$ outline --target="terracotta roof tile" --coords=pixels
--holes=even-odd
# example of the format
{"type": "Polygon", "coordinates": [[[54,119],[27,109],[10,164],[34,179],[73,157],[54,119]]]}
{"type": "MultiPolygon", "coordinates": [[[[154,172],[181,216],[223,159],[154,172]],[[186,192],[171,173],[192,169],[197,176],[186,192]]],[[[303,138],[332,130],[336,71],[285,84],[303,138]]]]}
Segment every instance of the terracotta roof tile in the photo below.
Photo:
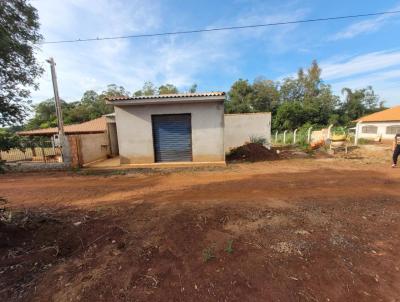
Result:
{"type": "Polygon", "coordinates": [[[357,121],[368,122],[375,122],[396,121],[400,121],[400,106],[397,106],[378,112],[359,118],[357,121]]]}
{"type": "MultiPolygon", "coordinates": [[[[79,124],[65,125],[64,130],[66,134],[77,134],[94,133],[98,133],[105,132],[107,128],[106,117],[101,117],[96,119],[79,124]]],[[[48,128],[25,131],[18,132],[19,135],[52,135],[58,133],[58,127],[54,127],[52,128],[48,128]]]]}
{"type": "Polygon", "coordinates": [[[121,96],[108,98],[108,102],[127,100],[135,100],[156,99],[173,99],[180,98],[201,97],[223,96],[224,96],[226,92],[204,92],[202,93],[191,93],[169,94],[158,95],[142,96],[132,96],[134,97],[126,96],[121,96]]]}

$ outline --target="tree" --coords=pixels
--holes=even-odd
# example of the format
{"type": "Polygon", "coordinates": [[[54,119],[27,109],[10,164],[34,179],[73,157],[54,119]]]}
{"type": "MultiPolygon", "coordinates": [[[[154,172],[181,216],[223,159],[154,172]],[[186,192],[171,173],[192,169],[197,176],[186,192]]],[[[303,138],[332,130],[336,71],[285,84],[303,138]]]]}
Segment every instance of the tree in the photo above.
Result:
{"type": "Polygon", "coordinates": [[[275,117],[273,120],[273,128],[280,130],[286,130],[295,129],[299,127],[307,122],[306,113],[305,115],[304,109],[300,101],[293,101],[291,102],[286,102],[279,106],[275,117]]]}
{"type": "MultiPolygon", "coordinates": [[[[84,93],[80,101],[70,102],[68,103],[63,100],[61,105],[63,113],[64,125],[80,123],[94,119],[113,112],[113,106],[106,104],[107,97],[124,96],[129,95],[129,92],[123,87],[112,84],[107,86],[107,89],[100,94],[92,90],[89,90],[84,93]]],[[[53,127],[57,127],[57,120],[55,112],[55,107],[54,98],[43,101],[33,107],[35,112],[34,117],[30,119],[25,127],[27,129],[32,129],[53,127]]]]}
{"type": "Polygon", "coordinates": [[[197,90],[197,83],[196,85],[195,83],[191,85],[188,91],[190,93],[195,93],[197,90]]]}
{"type": "MultiPolygon", "coordinates": [[[[283,107],[286,113],[275,116],[275,120],[283,117],[290,120],[286,124],[291,124],[291,126],[297,128],[301,126],[304,121],[314,125],[326,125],[329,121],[334,119],[335,111],[339,103],[339,98],[333,94],[330,85],[325,84],[321,78],[321,70],[316,61],[313,61],[311,65],[306,72],[302,69],[299,69],[296,78],[285,78],[280,88],[280,98],[282,103],[293,102],[297,102],[297,104],[291,107],[283,107]],[[303,115],[303,122],[294,111],[289,109],[297,108],[301,105],[301,111],[303,115]],[[289,113],[293,114],[292,118],[289,113]]],[[[274,124],[277,125],[284,125],[286,121],[279,121],[274,124]]]]}
{"type": "Polygon", "coordinates": [[[277,83],[273,81],[262,78],[256,78],[252,86],[252,98],[251,102],[253,110],[257,112],[270,112],[275,113],[279,105],[279,92],[277,83]]]}
{"type": "Polygon", "coordinates": [[[41,40],[42,36],[39,33],[39,27],[38,14],[36,9],[24,0],[9,0],[5,1],[0,1],[0,103],[0,125],[9,125],[22,121],[26,115],[27,105],[29,102],[30,92],[29,87],[37,88],[36,79],[44,71],[41,67],[34,56],[33,45],[41,40]]]}
{"type": "Polygon", "coordinates": [[[155,95],[156,93],[156,89],[153,83],[149,81],[146,81],[144,84],[142,89],[135,92],[134,92],[133,96],[146,96],[155,95]]]}
{"type": "Polygon", "coordinates": [[[166,85],[161,85],[158,89],[158,93],[159,95],[168,94],[174,94],[178,93],[178,88],[171,84],[164,84],[166,85]]]}
{"type": "Polygon", "coordinates": [[[349,88],[343,88],[342,93],[345,97],[344,101],[341,105],[339,111],[341,118],[341,122],[344,124],[348,124],[353,121],[362,116],[384,109],[383,102],[380,101],[379,96],[375,94],[373,88],[370,86],[365,87],[367,88],[353,90],[349,88]]]}
{"type": "Polygon", "coordinates": [[[253,87],[248,83],[248,80],[240,79],[234,82],[229,91],[227,100],[225,103],[225,111],[228,113],[242,113],[255,112],[252,104],[253,91],[253,87]]]}

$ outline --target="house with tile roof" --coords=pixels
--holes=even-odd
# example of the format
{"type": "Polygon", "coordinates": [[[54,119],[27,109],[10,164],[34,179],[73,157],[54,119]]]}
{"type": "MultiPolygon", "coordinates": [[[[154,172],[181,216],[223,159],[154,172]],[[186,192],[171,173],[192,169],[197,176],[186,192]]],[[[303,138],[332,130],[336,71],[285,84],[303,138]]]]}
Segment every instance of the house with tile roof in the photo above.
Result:
{"type": "Polygon", "coordinates": [[[379,140],[381,139],[386,140],[392,140],[397,133],[400,133],[400,106],[396,106],[391,108],[378,112],[362,117],[357,120],[356,132],[359,138],[379,140]]]}
{"type": "MultiPolygon", "coordinates": [[[[75,149],[74,151],[78,158],[79,164],[82,165],[88,164],[112,156],[118,156],[118,144],[116,140],[117,135],[115,123],[106,116],[102,116],[102,117],[89,121],[78,124],[66,125],[64,127],[64,132],[69,140],[74,140],[73,145],[75,149]]],[[[53,144],[58,140],[58,130],[57,126],[52,128],[47,128],[22,131],[16,133],[21,136],[36,136],[47,137],[52,140],[53,144]]]]}

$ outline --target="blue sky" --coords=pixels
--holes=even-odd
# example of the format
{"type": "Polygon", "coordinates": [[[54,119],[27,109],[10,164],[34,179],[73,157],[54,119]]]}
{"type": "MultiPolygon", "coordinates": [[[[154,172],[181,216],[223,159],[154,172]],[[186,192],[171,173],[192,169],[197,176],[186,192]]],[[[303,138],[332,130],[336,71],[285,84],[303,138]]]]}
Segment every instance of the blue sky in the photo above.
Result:
{"type": "MultiPolygon", "coordinates": [[[[35,102],[52,97],[51,79],[44,59],[53,56],[56,62],[61,97],[68,101],[78,100],[87,89],[101,91],[109,84],[114,83],[123,86],[131,92],[140,89],[145,81],[151,81],[157,85],[170,82],[183,91],[193,83],[198,83],[198,91],[227,91],[232,83],[239,78],[247,79],[252,82],[258,75],[275,81],[292,75],[301,67],[306,67],[316,58],[323,70],[322,76],[325,82],[330,84],[338,95],[342,87],[361,88],[371,84],[388,106],[400,104],[400,14],[338,21],[279,26],[275,27],[174,36],[61,44],[50,44],[41,46],[36,55],[47,71],[40,80],[40,89],[32,94],[35,102]]],[[[244,25],[366,13],[391,10],[400,10],[400,0],[379,1],[372,0],[332,1],[309,0],[287,1],[228,0],[214,1],[195,1],[81,0],[31,0],[40,13],[41,31],[46,41],[57,40],[172,31],[214,27],[244,25]]]]}

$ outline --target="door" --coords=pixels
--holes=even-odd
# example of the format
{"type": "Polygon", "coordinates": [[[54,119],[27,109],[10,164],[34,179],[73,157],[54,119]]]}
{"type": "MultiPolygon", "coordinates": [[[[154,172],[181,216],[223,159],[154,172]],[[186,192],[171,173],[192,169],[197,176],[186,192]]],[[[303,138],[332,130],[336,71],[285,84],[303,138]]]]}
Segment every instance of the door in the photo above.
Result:
{"type": "Polygon", "coordinates": [[[157,162],[173,162],[192,161],[192,151],[191,128],[191,114],[173,114],[171,115],[152,115],[152,121],[153,137],[155,160],[157,162]]]}

